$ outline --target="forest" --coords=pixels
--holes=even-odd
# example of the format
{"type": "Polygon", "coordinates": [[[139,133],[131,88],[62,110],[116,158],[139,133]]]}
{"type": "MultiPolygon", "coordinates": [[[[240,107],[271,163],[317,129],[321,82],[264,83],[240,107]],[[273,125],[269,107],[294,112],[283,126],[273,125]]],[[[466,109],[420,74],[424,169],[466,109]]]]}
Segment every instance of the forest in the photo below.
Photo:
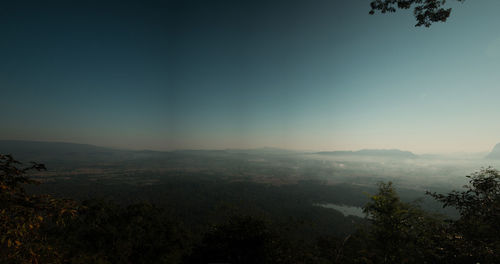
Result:
{"type": "Polygon", "coordinates": [[[337,211],[316,206],[304,202],[330,201],[339,198],[327,196],[352,197],[352,188],[341,185],[333,187],[314,181],[303,181],[294,185],[274,186],[248,182],[231,182],[221,179],[217,182],[194,178],[190,180],[174,179],[168,184],[149,187],[140,191],[130,189],[127,196],[111,187],[103,191],[108,197],[96,195],[92,199],[70,194],[79,188],[70,189],[66,194],[53,194],[38,181],[32,172],[47,170],[44,165],[36,163],[22,164],[10,155],[0,155],[1,215],[1,240],[0,258],[3,263],[497,263],[500,258],[500,234],[497,226],[500,214],[500,173],[492,168],[484,168],[467,176],[468,184],[464,190],[445,193],[427,192],[428,196],[444,207],[455,209],[456,215],[447,215],[425,210],[417,203],[403,201],[391,182],[382,182],[367,191],[371,192],[362,208],[367,217],[345,216],[337,211]],[[177,195],[175,191],[189,195],[177,195]]]}

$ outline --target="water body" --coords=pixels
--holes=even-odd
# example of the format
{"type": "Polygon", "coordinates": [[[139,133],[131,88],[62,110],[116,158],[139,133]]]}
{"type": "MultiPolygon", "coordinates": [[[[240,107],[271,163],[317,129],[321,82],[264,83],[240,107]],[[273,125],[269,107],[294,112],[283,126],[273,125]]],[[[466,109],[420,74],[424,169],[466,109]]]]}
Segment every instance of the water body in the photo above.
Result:
{"type": "Polygon", "coordinates": [[[341,205],[329,203],[324,203],[322,204],[315,204],[315,206],[318,206],[326,208],[333,209],[339,211],[345,216],[355,216],[364,218],[365,217],[365,213],[363,213],[363,209],[355,206],[341,205]]]}

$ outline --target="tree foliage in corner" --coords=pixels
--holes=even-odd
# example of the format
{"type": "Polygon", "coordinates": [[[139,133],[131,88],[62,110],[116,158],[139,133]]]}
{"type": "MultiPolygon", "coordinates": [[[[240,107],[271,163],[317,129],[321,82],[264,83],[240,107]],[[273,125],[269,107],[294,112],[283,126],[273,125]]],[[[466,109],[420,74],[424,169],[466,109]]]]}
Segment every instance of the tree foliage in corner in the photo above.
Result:
{"type": "Polygon", "coordinates": [[[500,229],[498,225],[500,222],[500,172],[492,168],[486,168],[467,176],[469,179],[469,184],[464,186],[465,191],[454,191],[446,195],[433,193],[427,193],[437,200],[443,203],[443,207],[454,207],[460,214],[460,218],[452,223],[449,233],[448,239],[452,242],[456,251],[454,255],[463,263],[499,263],[500,259],[500,229]]]}
{"type": "Polygon", "coordinates": [[[62,224],[65,218],[72,215],[76,212],[75,207],[75,203],[69,200],[57,199],[48,195],[39,195],[29,194],[24,187],[28,184],[37,184],[38,182],[27,177],[26,174],[31,171],[38,171],[45,170],[44,164],[33,163],[27,167],[21,167],[22,164],[9,155],[0,155],[0,263],[59,263],[58,251],[47,241],[46,235],[41,230],[46,227],[62,224]]]}
{"type": "Polygon", "coordinates": [[[377,194],[372,196],[370,201],[364,208],[371,222],[366,234],[357,239],[367,241],[367,245],[359,247],[360,244],[351,246],[359,249],[353,255],[347,256],[351,259],[358,259],[360,263],[370,259],[369,263],[500,263],[500,230],[498,226],[500,219],[500,172],[492,168],[486,168],[467,176],[469,181],[464,190],[451,192],[447,194],[427,193],[446,207],[455,208],[459,214],[459,218],[445,220],[441,217],[425,212],[416,205],[405,203],[400,200],[391,183],[381,183],[377,194]]]}
{"type": "MultiPolygon", "coordinates": [[[[369,13],[373,15],[377,11],[384,13],[390,12],[391,13],[396,12],[397,9],[409,9],[413,8],[413,10],[417,23],[415,26],[421,26],[430,27],[432,23],[437,22],[445,22],[451,14],[451,8],[445,8],[446,0],[372,0],[371,5],[370,3],[371,9],[369,13]]],[[[462,2],[466,0],[457,0],[455,1],[462,2]]]]}

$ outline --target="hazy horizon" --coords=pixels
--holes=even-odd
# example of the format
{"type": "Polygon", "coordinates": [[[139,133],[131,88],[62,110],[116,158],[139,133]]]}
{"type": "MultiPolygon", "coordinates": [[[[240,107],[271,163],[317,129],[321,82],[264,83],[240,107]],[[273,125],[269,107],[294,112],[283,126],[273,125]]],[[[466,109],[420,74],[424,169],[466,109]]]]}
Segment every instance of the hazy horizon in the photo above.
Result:
{"type": "Polygon", "coordinates": [[[218,150],[259,150],[272,149],[289,151],[304,152],[332,152],[371,150],[392,150],[407,151],[419,155],[453,155],[468,154],[485,155],[491,152],[496,144],[488,150],[468,152],[464,151],[446,152],[420,152],[414,151],[410,149],[390,148],[368,148],[346,149],[296,149],[283,147],[267,146],[246,147],[216,148],[178,148],[174,149],[162,148],[126,148],[119,146],[105,145],[101,145],[89,143],[84,143],[64,141],[44,141],[34,140],[12,139],[0,139],[0,141],[7,141],[32,142],[53,143],[76,144],[80,144],[113,149],[120,150],[145,151],[178,151],[191,150],[195,151],[218,150]]]}
{"type": "Polygon", "coordinates": [[[499,104],[500,92],[500,35],[496,29],[500,24],[500,0],[466,1],[462,4],[453,4],[452,14],[446,23],[436,23],[430,28],[414,28],[415,20],[410,11],[386,15],[368,15],[370,1],[281,1],[122,1],[118,3],[102,1],[78,1],[67,4],[63,1],[27,1],[5,3],[0,12],[0,32],[5,40],[0,43],[0,90],[0,109],[3,115],[0,139],[71,142],[126,149],[172,150],[177,149],[234,149],[271,147],[287,149],[325,151],[371,149],[399,149],[421,154],[426,153],[489,152],[500,140],[499,104]]]}

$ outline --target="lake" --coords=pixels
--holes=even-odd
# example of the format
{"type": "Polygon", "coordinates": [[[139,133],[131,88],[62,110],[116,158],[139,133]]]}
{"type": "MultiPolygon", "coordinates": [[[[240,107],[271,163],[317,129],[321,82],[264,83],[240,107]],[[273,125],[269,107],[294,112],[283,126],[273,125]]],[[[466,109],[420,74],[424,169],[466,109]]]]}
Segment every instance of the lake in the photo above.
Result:
{"type": "Polygon", "coordinates": [[[315,204],[313,205],[331,209],[333,209],[339,211],[345,216],[355,216],[364,218],[366,216],[362,208],[354,206],[342,205],[335,204],[329,203],[323,203],[321,204],[315,204]]]}

